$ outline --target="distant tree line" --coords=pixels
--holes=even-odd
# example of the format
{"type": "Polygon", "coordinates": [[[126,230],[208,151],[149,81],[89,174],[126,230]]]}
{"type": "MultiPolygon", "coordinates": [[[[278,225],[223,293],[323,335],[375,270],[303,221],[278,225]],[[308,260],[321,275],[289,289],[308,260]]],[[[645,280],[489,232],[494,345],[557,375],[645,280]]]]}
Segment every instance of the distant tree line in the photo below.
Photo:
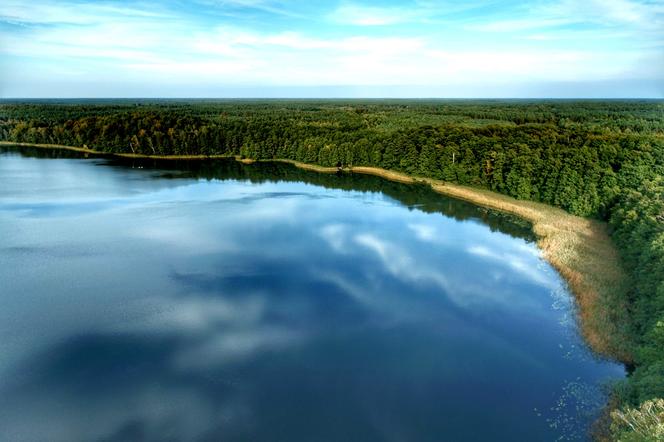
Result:
{"type": "Polygon", "coordinates": [[[323,165],[372,166],[489,189],[518,198],[544,202],[578,215],[596,217],[610,221],[614,238],[632,279],[628,296],[633,337],[639,346],[635,353],[636,370],[620,391],[625,403],[635,404],[664,394],[664,102],[660,101],[340,101],[172,101],[135,102],[118,100],[101,103],[35,103],[5,102],[0,105],[0,139],[21,142],[86,146],[102,151],[164,155],[227,154],[259,159],[282,158],[323,165]]]}

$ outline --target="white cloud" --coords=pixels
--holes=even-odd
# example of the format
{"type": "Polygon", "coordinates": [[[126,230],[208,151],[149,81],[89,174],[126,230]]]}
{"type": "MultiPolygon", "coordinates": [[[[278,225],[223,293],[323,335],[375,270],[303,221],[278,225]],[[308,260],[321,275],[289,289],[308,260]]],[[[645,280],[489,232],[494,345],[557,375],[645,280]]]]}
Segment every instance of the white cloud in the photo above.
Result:
{"type": "Polygon", "coordinates": [[[388,8],[353,5],[341,5],[328,17],[334,21],[343,24],[348,24],[360,26],[375,26],[388,25],[410,21],[413,17],[413,11],[408,11],[401,8],[388,8]]]}
{"type": "MultiPolygon", "coordinates": [[[[269,0],[194,0],[194,2],[208,7],[212,7],[221,11],[228,11],[229,9],[250,10],[255,10],[277,15],[294,18],[306,18],[305,16],[294,11],[281,1],[269,0]]],[[[228,13],[228,15],[233,15],[232,13],[228,13]]]]}
{"type": "Polygon", "coordinates": [[[556,281],[552,280],[549,274],[550,270],[539,258],[539,252],[533,247],[516,247],[514,251],[504,250],[494,251],[483,245],[476,244],[468,247],[466,250],[467,253],[501,263],[509,267],[524,277],[539,285],[553,289],[557,286],[556,281]]]}
{"type": "MultiPolygon", "coordinates": [[[[375,253],[386,270],[397,279],[414,284],[429,284],[440,289],[443,295],[457,306],[463,308],[470,308],[476,303],[502,305],[518,303],[528,305],[536,301],[510,289],[500,289],[492,283],[489,278],[479,278],[475,275],[470,275],[460,268],[453,272],[451,267],[443,267],[439,264],[416,260],[405,249],[390,241],[371,233],[362,233],[353,237],[355,243],[375,253]]],[[[556,283],[547,273],[547,267],[536,257],[530,256],[534,247],[521,248],[517,244],[512,251],[500,249],[500,252],[493,252],[484,246],[471,246],[466,250],[460,249],[459,253],[467,253],[497,261],[503,262],[522,277],[527,278],[539,285],[549,288],[556,288],[556,283]]],[[[373,301],[355,293],[351,290],[347,290],[355,298],[368,305],[373,301]]],[[[499,275],[491,275],[495,278],[499,275]]]]}
{"type": "Polygon", "coordinates": [[[178,369],[187,370],[198,368],[207,369],[214,365],[223,365],[237,362],[261,353],[283,349],[297,344],[305,340],[305,335],[295,330],[284,327],[264,326],[256,325],[251,328],[240,330],[232,330],[212,335],[199,344],[184,350],[176,355],[174,363],[178,369]]]}
{"type": "MultiPolygon", "coordinates": [[[[312,38],[299,33],[258,33],[250,30],[224,27],[191,33],[181,25],[166,29],[157,24],[106,23],[94,26],[34,30],[29,37],[3,33],[2,38],[7,44],[1,49],[5,54],[41,59],[44,64],[49,60],[58,60],[58,65],[76,66],[82,76],[91,74],[138,81],[150,78],[151,82],[174,83],[206,82],[212,84],[313,85],[428,85],[466,83],[490,80],[494,82],[521,80],[574,80],[581,77],[608,78],[618,75],[631,65],[638,54],[625,53],[616,64],[616,54],[566,50],[507,50],[499,51],[442,49],[442,45],[429,39],[414,37],[372,37],[360,35],[337,39],[312,38]]],[[[58,72],[44,72],[53,75],[58,72]]]]}
{"type": "Polygon", "coordinates": [[[326,17],[332,22],[343,25],[366,26],[386,26],[400,24],[433,24],[442,25],[451,23],[449,16],[475,9],[481,9],[484,5],[482,0],[469,0],[462,2],[447,0],[430,1],[426,0],[414,0],[403,6],[377,6],[345,1],[326,17]]]}
{"type": "Polygon", "coordinates": [[[468,25],[468,29],[487,32],[511,32],[545,28],[554,27],[571,24],[575,22],[575,20],[571,18],[533,19],[534,18],[524,18],[522,19],[517,19],[490,21],[490,22],[472,25],[468,25]]]}
{"type": "MultiPolygon", "coordinates": [[[[373,234],[367,233],[355,235],[354,240],[357,244],[367,248],[377,254],[386,269],[394,276],[399,279],[417,282],[433,283],[441,288],[449,296],[457,296],[466,292],[461,286],[457,287],[452,287],[446,275],[440,271],[430,268],[424,263],[415,261],[407,251],[397,246],[388,240],[382,239],[373,234]]],[[[455,301],[459,302],[459,298],[455,301]]]]}
{"type": "Polygon", "coordinates": [[[627,24],[631,23],[648,25],[651,20],[655,19],[656,14],[664,12],[664,6],[660,4],[634,1],[628,0],[588,0],[581,2],[573,0],[561,0],[560,2],[542,6],[539,12],[557,16],[567,16],[578,22],[595,22],[605,24],[627,24]]]}
{"type": "MultiPolygon", "coordinates": [[[[439,34],[412,27],[408,34],[390,33],[352,27],[333,37],[311,30],[280,31],[220,23],[205,25],[196,20],[178,16],[164,7],[137,4],[127,8],[105,4],[55,3],[43,0],[28,3],[8,0],[0,6],[0,15],[26,25],[20,32],[10,26],[0,30],[0,49],[5,77],[0,93],[7,94],[14,89],[31,90],[27,83],[61,83],[82,84],[89,82],[142,85],[153,90],[176,88],[199,88],[260,86],[436,86],[455,88],[462,85],[482,86],[569,81],[598,81],[624,78],[658,78],[658,64],[650,62],[661,55],[661,31],[654,28],[661,22],[661,6],[617,0],[592,8],[565,1],[531,10],[527,14],[504,20],[472,21],[460,26],[458,38],[450,32],[439,34]],[[566,25],[589,21],[624,24],[619,33],[621,42],[634,40],[635,29],[640,29],[652,48],[640,50],[618,45],[587,48],[552,43],[616,38],[616,32],[569,31],[566,25]],[[509,44],[489,48],[481,44],[470,47],[461,46],[458,40],[477,34],[477,30],[506,32],[529,31],[531,35],[520,37],[521,45],[509,44]]],[[[337,19],[368,25],[421,21],[433,6],[422,3],[411,10],[359,6],[346,3],[332,14],[337,19]]],[[[211,2],[217,8],[228,6],[257,9],[284,8],[280,3],[249,0],[236,0],[229,2],[211,2]]]]}
{"type": "Polygon", "coordinates": [[[319,234],[329,245],[332,249],[338,253],[343,253],[347,252],[347,246],[348,226],[340,224],[329,224],[324,226],[319,230],[319,234]]]}
{"type": "Polygon", "coordinates": [[[145,300],[145,310],[151,313],[139,318],[134,322],[123,322],[120,326],[115,325],[112,327],[113,331],[165,334],[186,336],[190,334],[200,334],[205,335],[213,332],[221,326],[243,327],[252,325],[257,323],[263,315],[265,307],[264,298],[257,296],[247,296],[240,300],[233,301],[219,295],[215,297],[193,296],[179,298],[157,297],[145,300]]]}
{"type": "Polygon", "coordinates": [[[436,228],[430,225],[414,223],[408,224],[408,228],[415,233],[416,237],[421,240],[426,242],[434,240],[437,236],[436,228]]]}
{"type": "Polygon", "coordinates": [[[504,32],[508,33],[520,31],[563,27],[570,25],[589,24],[612,27],[625,27],[641,31],[650,29],[655,30],[661,36],[662,32],[664,5],[660,3],[643,2],[627,0],[588,0],[584,1],[570,0],[559,0],[561,1],[524,8],[519,14],[520,18],[486,20],[468,25],[468,29],[489,32],[504,32]]]}
{"type": "Polygon", "coordinates": [[[178,219],[176,218],[170,219],[169,218],[156,220],[148,226],[137,226],[129,231],[129,235],[142,240],[146,239],[155,242],[157,247],[162,247],[166,246],[178,249],[181,253],[186,254],[213,253],[221,251],[230,252],[236,250],[239,246],[233,239],[225,238],[221,238],[213,232],[211,228],[183,218],[178,219]]]}
{"type": "Polygon", "coordinates": [[[4,0],[0,8],[0,20],[8,21],[13,23],[36,24],[52,24],[89,25],[106,23],[109,19],[120,19],[124,21],[143,21],[147,19],[157,19],[162,20],[174,17],[166,12],[152,8],[148,9],[123,6],[116,6],[109,4],[71,2],[61,2],[55,3],[42,0],[35,0],[30,2],[11,0],[4,0]]]}

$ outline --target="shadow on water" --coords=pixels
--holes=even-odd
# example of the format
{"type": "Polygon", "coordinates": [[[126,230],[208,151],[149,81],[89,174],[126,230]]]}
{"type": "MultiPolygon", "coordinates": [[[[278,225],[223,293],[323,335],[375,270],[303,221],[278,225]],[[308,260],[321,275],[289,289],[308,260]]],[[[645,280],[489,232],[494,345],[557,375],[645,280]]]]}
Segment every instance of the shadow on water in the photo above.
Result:
{"type": "Polygon", "coordinates": [[[2,147],[0,152],[17,152],[26,157],[78,159],[85,158],[105,158],[103,165],[117,167],[146,169],[160,172],[159,177],[169,179],[237,180],[255,183],[301,182],[329,189],[365,192],[381,193],[405,206],[410,210],[416,209],[426,213],[439,213],[459,221],[477,221],[496,231],[531,242],[536,240],[530,223],[515,216],[475,205],[465,201],[445,196],[433,191],[428,184],[406,184],[392,181],[376,176],[344,172],[332,174],[304,170],[290,164],[275,162],[261,162],[245,164],[232,159],[183,160],[130,159],[118,157],[90,155],[64,149],[44,149],[19,146],[19,147],[2,147]]]}

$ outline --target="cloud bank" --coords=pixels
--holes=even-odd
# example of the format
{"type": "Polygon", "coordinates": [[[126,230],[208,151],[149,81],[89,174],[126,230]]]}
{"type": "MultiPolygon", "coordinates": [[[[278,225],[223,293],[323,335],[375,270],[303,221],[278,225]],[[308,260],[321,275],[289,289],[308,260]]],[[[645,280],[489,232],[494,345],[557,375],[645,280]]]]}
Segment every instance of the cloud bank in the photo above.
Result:
{"type": "Polygon", "coordinates": [[[544,4],[539,2],[511,3],[468,2],[461,6],[446,2],[406,1],[389,3],[317,2],[314,6],[295,2],[259,0],[201,0],[184,5],[179,2],[64,1],[40,0],[29,2],[6,0],[0,6],[1,97],[221,96],[468,96],[473,97],[664,96],[664,6],[661,2],[620,0],[578,2],[565,0],[544,4]]]}

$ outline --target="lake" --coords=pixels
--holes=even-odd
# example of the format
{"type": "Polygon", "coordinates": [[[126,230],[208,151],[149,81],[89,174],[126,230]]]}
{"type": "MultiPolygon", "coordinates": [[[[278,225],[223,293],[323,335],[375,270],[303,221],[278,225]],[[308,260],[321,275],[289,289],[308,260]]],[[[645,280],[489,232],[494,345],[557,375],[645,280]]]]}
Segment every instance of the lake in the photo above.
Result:
{"type": "Polygon", "coordinates": [[[318,174],[275,163],[244,165],[232,160],[197,162],[120,161],[108,158],[83,158],[65,151],[1,148],[0,161],[0,439],[11,441],[168,441],[172,440],[369,441],[435,441],[586,440],[589,427],[605,403],[607,382],[625,377],[622,365],[595,358],[579,336],[572,299],[563,280],[540,255],[528,225],[513,218],[436,194],[424,186],[408,186],[369,176],[318,174]]]}

